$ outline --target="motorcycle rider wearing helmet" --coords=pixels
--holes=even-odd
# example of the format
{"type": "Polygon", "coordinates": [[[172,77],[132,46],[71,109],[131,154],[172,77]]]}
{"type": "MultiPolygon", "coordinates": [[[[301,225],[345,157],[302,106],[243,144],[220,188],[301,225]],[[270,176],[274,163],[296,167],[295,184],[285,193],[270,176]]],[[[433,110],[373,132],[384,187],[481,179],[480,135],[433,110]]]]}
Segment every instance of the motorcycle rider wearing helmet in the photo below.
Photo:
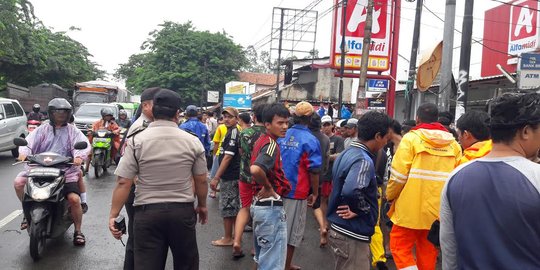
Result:
{"type": "Polygon", "coordinates": [[[119,118],[117,121],[118,125],[122,128],[129,129],[130,125],[131,127],[131,122],[127,117],[127,112],[123,109],[122,108],[119,112],[119,118]]]}
{"type": "MultiPolygon", "coordinates": [[[[72,106],[68,101],[62,98],[55,98],[48,103],[48,112],[50,120],[49,125],[41,125],[25,138],[29,145],[19,147],[19,160],[25,160],[28,155],[39,154],[45,152],[52,152],[69,157],[73,157],[73,166],[64,169],[66,181],[64,188],[64,192],[69,203],[75,228],[74,237],[73,241],[74,245],[85,245],[85,236],[81,233],[82,217],[82,210],[80,196],[80,191],[78,183],[81,164],[86,158],[90,150],[89,145],[86,149],[80,150],[73,149],[76,142],[88,142],[87,138],[73,125],[67,125],[72,113],[72,106]]],[[[27,181],[27,172],[30,167],[26,166],[24,171],[18,174],[14,182],[14,187],[18,198],[22,201],[24,191],[24,187],[27,181]]],[[[29,226],[24,218],[21,224],[21,229],[25,229],[29,226]]]]}
{"type": "MultiPolygon", "coordinates": [[[[101,129],[105,129],[112,132],[115,135],[113,139],[113,144],[111,148],[111,158],[114,158],[116,155],[116,153],[120,146],[120,137],[118,136],[120,132],[120,128],[118,124],[114,120],[114,114],[111,108],[106,107],[101,109],[101,113],[102,119],[101,119],[92,124],[92,132],[88,132],[88,138],[91,144],[92,143],[93,137],[93,133],[101,129]]],[[[91,159],[91,153],[89,153],[89,160],[87,161],[85,171],[88,172],[91,159]]]]}
{"type": "Polygon", "coordinates": [[[29,120],[33,120],[40,121],[44,120],[45,118],[44,114],[40,112],[40,105],[38,104],[34,104],[32,108],[32,112],[31,112],[27,115],[27,119],[29,120]]]}

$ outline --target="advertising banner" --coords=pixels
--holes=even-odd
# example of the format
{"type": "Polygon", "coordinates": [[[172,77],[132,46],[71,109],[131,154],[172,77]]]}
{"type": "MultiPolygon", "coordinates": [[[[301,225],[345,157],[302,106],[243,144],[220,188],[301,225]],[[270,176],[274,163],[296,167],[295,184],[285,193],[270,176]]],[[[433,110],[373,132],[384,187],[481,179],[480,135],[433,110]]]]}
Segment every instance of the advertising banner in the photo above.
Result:
{"type": "MultiPolygon", "coordinates": [[[[379,0],[374,3],[373,16],[372,34],[369,52],[368,70],[375,71],[386,71],[389,69],[390,49],[390,42],[392,18],[392,1],[388,0],[379,0]]],[[[346,53],[345,60],[345,69],[350,70],[360,70],[366,14],[366,9],[368,0],[349,0],[345,16],[345,49],[346,53]]],[[[341,53],[342,29],[341,31],[342,12],[341,1],[335,0],[335,3],[332,39],[331,63],[334,68],[339,68],[341,64],[341,53]]]]}
{"type": "Polygon", "coordinates": [[[224,107],[233,107],[237,109],[251,109],[251,95],[247,94],[224,94],[223,99],[224,99],[223,104],[224,107]]]}
{"type": "Polygon", "coordinates": [[[368,87],[367,91],[376,92],[387,92],[387,91],[389,88],[389,80],[383,79],[368,79],[368,87]]]}

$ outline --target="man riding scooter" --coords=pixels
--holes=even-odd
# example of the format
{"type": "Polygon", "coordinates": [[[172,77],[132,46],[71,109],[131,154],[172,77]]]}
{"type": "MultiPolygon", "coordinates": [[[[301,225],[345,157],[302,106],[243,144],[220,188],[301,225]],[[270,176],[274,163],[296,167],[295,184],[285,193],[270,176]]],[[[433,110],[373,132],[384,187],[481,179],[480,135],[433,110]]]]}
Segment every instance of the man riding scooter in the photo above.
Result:
{"type": "MultiPolygon", "coordinates": [[[[108,107],[101,109],[101,113],[102,119],[101,119],[92,124],[92,132],[88,132],[88,138],[91,145],[93,138],[93,133],[94,133],[101,129],[105,129],[111,132],[115,135],[113,141],[113,145],[111,151],[111,157],[115,157],[116,153],[120,146],[120,137],[118,136],[120,132],[120,128],[118,124],[114,121],[113,110],[108,107]]],[[[88,172],[91,161],[91,156],[89,156],[89,159],[86,165],[85,171],[88,172]]]]}
{"type": "MultiPolygon", "coordinates": [[[[87,138],[73,125],[68,125],[68,121],[72,113],[72,106],[68,101],[62,98],[55,98],[48,103],[48,112],[50,120],[49,125],[43,125],[39,127],[26,138],[27,146],[23,146],[19,148],[19,160],[26,160],[26,156],[49,152],[53,152],[63,156],[73,157],[73,165],[64,169],[66,181],[63,191],[69,203],[75,228],[73,241],[74,245],[85,245],[85,236],[81,233],[82,217],[82,211],[78,181],[80,172],[80,167],[90,151],[89,147],[82,150],[76,150],[74,146],[77,142],[88,142],[87,138]]],[[[14,187],[18,198],[22,201],[25,186],[28,179],[28,166],[24,171],[18,174],[14,182],[14,187]]],[[[26,229],[28,225],[25,218],[21,224],[21,229],[26,229]]]]}
{"type": "Polygon", "coordinates": [[[44,120],[45,118],[44,114],[40,112],[40,105],[38,104],[34,104],[32,108],[32,112],[28,113],[27,118],[30,122],[30,120],[40,121],[40,122],[44,120]]]}

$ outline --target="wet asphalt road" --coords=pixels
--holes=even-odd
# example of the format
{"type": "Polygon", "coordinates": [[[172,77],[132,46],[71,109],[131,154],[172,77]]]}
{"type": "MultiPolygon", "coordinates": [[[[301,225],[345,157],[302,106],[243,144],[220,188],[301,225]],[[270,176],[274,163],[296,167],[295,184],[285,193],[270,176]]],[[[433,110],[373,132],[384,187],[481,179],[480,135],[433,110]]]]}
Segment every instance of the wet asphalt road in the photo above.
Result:
{"type": "MultiPolygon", "coordinates": [[[[19,269],[113,269],[123,269],[124,248],[121,243],[112,237],[107,226],[112,191],[114,187],[115,180],[111,173],[107,174],[102,178],[96,179],[91,171],[86,180],[89,209],[88,213],[84,215],[82,231],[86,234],[87,242],[86,247],[74,247],[72,243],[73,227],[68,230],[62,237],[48,241],[45,248],[44,258],[37,262],[33,261],[29,253],[29,238],[27,232],[18,230],[22,218],[20,215],[0,228],[0,270],[19,269]]],[[[233,261],[231,255],[231,248],[213,247],[210,242],[221,237],[223,231],[222,222],[217,210],[217,200],[208,198],[209,224],[197,226],[197,233],[200,257],[200,269],[204,270],[225,269],[237,270],[253,269],[252,259],[249,255],[252,241],[252,233],[244,233],[244,252],[247,256],[237,261],[233,261]]],[[[319,237],[316,223],[309,210],[304,242],[296,251],[294,263],[306,269],[326,270],[332,269],[333,259],[329,248],[319,249],[319,237]]],[[[0,175],[2,179],[0,183],[0,221],[21,207],[14,193],[12,182],[17,173],[22,169],[22,165],[10,166],[14,161],[10,152],[0,152],[0,175]]],[[[172,269],[172,259],[169,254],[167,269],[172,269]]]]}

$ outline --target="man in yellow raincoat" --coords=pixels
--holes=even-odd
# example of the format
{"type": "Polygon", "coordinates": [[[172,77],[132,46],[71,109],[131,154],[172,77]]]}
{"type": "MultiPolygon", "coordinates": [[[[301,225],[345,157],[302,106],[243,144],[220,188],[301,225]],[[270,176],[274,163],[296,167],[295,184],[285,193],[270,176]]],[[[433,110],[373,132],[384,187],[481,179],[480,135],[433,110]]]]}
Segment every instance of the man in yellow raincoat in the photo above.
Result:
{"type": "Polygon", "coordinates": [[[489,116],[486,112],[480,111],[469,111],[461,116],[456,123],[459,143],[460,143],[464,150],[463,154],[458,165],[463,164],[475,159],[483,157],[491,152],[492,146],[492,142],[490,139],[490,131],[487,125],[487,123],[489,116]]]}
{"type": "Polygon", "coordinates": [[[432,223],[438,218],[440,206],[440,197],[442,189],[450,173],[459,162],[461,155],[461,148],[452,135],[441,124],[436,122],[438,117],[438,110],[435,104],[426,103],[419,106],[416,119],[417,125],[408,133],[403,136],[392,162],[391,174],[386,193],[387,200],[393,202],[388,214],[394,224],[390,236],[390,248],[395,262],[398,269],[426,269],[431,270],[435,269],[438,252],[436,248],[427,238],[432,223]],[[416,252],[416,256],[413,255],[413,248],[416,252]]]}

